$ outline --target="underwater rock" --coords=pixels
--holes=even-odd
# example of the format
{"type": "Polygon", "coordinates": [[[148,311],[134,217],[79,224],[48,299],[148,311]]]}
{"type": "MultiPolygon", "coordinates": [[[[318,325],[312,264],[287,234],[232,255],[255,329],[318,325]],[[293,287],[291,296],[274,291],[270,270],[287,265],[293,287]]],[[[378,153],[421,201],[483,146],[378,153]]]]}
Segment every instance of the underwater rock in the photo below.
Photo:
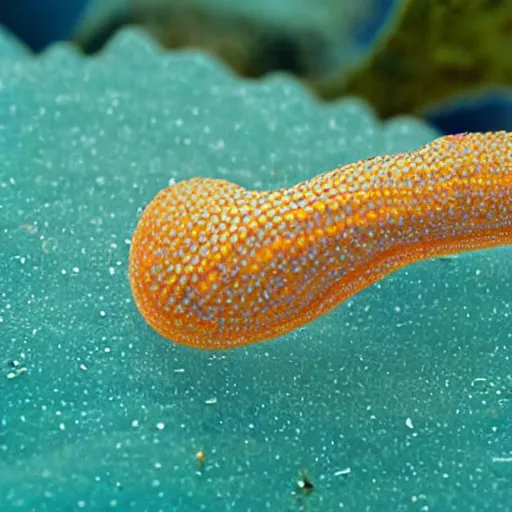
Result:
{"type": "Polygon", "coordinates": [[[150,34],[165,48],[174,49],[190,48],[199,49],[214,55],[240,74],[247,77],[258,77],[274,71],[283,71],[298,76],[309,77],[328,76],[356,52],[356,36],[366,26],[365,19],[370,17],[377,0],[363,0],[355,4],[317,2],[313,5],[309,2],[282,4],[277,9],[274,2],[265,5],[262,1],[257,5],[249,3],[240,5],[236,2],[214,2],[206,0],[133,0],[114,5],[110,8],[93,9],[78,28],[74,41],[85,54],[93,54],[100,51],[118,30],[127,26],[136,26],[150,34]]]}
{"type": "Polygon", "coordinates": [[[503,49],[512,47],[512,35],[510,31],[512,20],[512,3],[508,1],[468,0],[452,0],[448,2],[433,2],[429,0],[404,0],[389,23],[387,31],[383,33],[366,59],[352,70],[343,72],[335,79],[310,84],[323,99],[330,99],[353,95],[364,98],[373,106],[380,117],[385,118],[402,114],[424,115],[433,108],[438,109],[449,104],[458,98],[478,95],[486,89],[512,86],[512,53],[503,49]]]}

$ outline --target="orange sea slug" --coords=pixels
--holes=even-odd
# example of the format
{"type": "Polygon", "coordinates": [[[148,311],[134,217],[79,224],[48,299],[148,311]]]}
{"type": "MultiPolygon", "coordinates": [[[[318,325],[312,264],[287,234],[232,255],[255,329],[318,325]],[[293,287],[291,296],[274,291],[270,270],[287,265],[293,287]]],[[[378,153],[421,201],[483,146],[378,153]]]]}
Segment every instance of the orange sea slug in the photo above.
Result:
{"type": "Polygon", "coordinates": [[[445,136],[413,152],[363,160],[323,174],[290,188],[264,192],[252,191],[223,180],[196,178],[178,183],[158,193],[144,211],[133,236],[130,253],[129,276],[136,305],[147,322],[163,336],[175,342],[203,349],[224,349],[266,340],[286,333],[329,311],[342,301],[401,267],[428,258],[512,243],[512,132],[491,132],[445,136]]]}

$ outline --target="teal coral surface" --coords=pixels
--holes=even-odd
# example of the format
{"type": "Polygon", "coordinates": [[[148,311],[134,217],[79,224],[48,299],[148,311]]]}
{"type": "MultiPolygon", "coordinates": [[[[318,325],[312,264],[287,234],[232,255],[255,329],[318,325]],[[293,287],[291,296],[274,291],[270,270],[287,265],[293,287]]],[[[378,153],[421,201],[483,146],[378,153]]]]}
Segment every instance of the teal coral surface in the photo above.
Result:
{"type": "Polygon", "coordinates": [[[65,46],[55,47],[39,59],[3,59],[0,68],[0,429],[0,510],[275,511],[509,511],[512,501],[511,249],[507,247],[413,265],[359,294],[322,319],[277,340],[227,352],[204,352],[176,345],[161,338],[146,325],[133,304],[127,278],[128,244],[142,207],[170,181],[197,176],[222,177],[254,189],[287,186],[356,159],[417,148],[437,136],[430,128],[412,119],[396,119],[381,125],[364,104],[354,99],[326,106],[316,103],[296,82],[277,76],[258,82],[241,81],[204,56],[188,52],[164,55],[153,42],[134,32],[124,32],[99,57],[86,61],[65,46]],[[305,496],[295,486],[301,470],[307,471],[315,489],[305,496]],[[199,450],[206,455],[202,466],[195,457],[199,450]]]}

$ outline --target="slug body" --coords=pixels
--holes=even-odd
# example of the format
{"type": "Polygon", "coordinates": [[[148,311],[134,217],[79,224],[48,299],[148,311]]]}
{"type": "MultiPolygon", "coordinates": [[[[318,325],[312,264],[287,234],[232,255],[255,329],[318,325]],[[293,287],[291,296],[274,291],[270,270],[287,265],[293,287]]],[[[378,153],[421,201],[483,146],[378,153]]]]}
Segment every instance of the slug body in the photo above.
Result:
{"type": "Polygon", "coordinates": [[[196,178],[181,182],[159,192],[143,212],[132,239],[129,267],[130,283],[137,307],[147,322],[163,336],[175,342],[203,349],[225,349],[274,338],[305,324],[335,307],[339,303],[405,265],[429,258],[512,243],[512,132],[489,132],[442,137],[414,152],[363,160],[321,175],[290,188],[273,191],[251,191],[223,180],[196,178]]]}

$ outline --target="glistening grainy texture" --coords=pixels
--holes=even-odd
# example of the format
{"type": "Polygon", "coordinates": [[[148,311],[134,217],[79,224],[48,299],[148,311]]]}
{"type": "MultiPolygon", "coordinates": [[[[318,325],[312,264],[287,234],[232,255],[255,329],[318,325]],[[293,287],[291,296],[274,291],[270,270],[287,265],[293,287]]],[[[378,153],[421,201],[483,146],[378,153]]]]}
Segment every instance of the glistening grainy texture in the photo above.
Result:
{"type": "Polygon", "coordinates": [[[267,192],[251,191],[223,180],[193,179],[176,184],[160,192],[145,210],[133,237],[130,258],[130,280],[136,303],[147,322],[164,336],[179,343],[207,349],[228,348],[265,340],[285,333],[321,315],[357,292],[407,264],[432,257],[512,243],[512,133],[503,132],[482,134],[467,134],[440,138],[414,152],[374,158],[348,165],[286,189],[267,192]]]}

